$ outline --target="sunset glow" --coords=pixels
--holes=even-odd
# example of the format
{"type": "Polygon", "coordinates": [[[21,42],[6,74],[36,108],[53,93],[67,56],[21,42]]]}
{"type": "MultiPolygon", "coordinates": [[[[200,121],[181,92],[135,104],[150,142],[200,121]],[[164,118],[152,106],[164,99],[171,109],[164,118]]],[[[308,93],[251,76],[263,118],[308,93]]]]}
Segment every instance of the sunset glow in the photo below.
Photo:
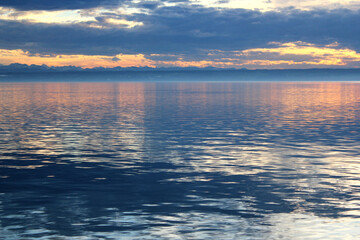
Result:
{"type": "Polygon", "coordinates": [[[64,3],[57,1],[29,4],[7,1],[0,5],[0,63],[5,66],[14,63],[54,66],[75,66],[84,68],[103,67],[107,68],[118,67],[199,67],[266,69],[280,68],[360,68],[360,46],[353,23],[360,20],[360,4],[355,1],[322,0],[308,1],[292,0],[288,1],[276,0],[271,1],[255,0],[205,1],[201,0],[181,1],[125,1],[111,0],[103,2],[94,0],[87,3],[76,0],[71,3],[64,3]]]}
{"type": "Polygon", "coordinates": [[[85,68],[104,67],[111,68],[120,66],[123,67],[144,67],[142,66],[154,67],[154,62],[145,58],[144,55],[139,54],[137,55],[127,55],[121,54],[114,56],[88,55],[52,55],[30,54],[21,50],[0,50],[0,64],[16,63],[25,64],[32,65],[30,64],[40,65],[45,64],[49,66],[75,66],[85,68]]]}
{"type": "Polygon", "coordinates": [[[358,67],[360,62],[360,54],[353,50],[345,48],[338,48],[336,43],[331,44],[321,47],[313,44],[301,42],[292,42],[288,43],[270,43],[274,47],[248,49],[243,51],[227,52],[226,53],[214,51],[209,55],[207,60],[191,61],[187,60],[180,56],[172,55],[176,60],[167,61],[152,59],[160,55],[155,54],[151,55],[137,54],[119,54],[111,56],[101,55],[70,55],[62,54],[58,55],[52,54],[31,54],[20,49],[16,50],[12,50],[0,49],[0,64],[8,64],[15,63],[40,65],[45,64],[49,66],[75,66],[85,68],[104,67],[108,68],[119,67],[197,67],[202,68],[207,67],[228,68],[241,68],[245,67],[250,69],[261,68],[293,68],[316,67],[358,67]],[[231,57],[223,57],[224,54],[231,57]]]}

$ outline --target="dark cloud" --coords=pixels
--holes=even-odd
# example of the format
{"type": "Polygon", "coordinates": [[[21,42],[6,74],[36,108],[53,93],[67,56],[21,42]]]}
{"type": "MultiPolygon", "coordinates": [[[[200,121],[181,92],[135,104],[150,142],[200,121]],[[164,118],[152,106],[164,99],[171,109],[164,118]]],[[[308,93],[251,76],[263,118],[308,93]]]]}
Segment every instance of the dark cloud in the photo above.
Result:
{"type": "Polygon", "coordinates": [[[125,4],[142,8],[150,9],[154,9],[165,2],[174,3],[186,3],[190,0],[181,0],[153,1],[140,1],[140,2],[132,0],[0,0],[0,6],[14,8],[20,10],[54,10],[77,9],[87,9],[97,7],[104,7],[109,8],[114,7],[125,4]]]}
{"type": "Polygon", "coordinates": [[[6,7],[10,7],[15,8],[19,10],[52,10],[73,9],[84,9],[96,7],[101,6],[115,6],[127,1],[125,0],[0,0],[0,6],[6,7]]]}
{"type": "Polygon", "coordinates": [[[161,3],[159,2],[151,1],[147,1],[145,2],[139,2],[141,3],[137,4],[137,7],[148,9],[152,9],[151,10],[155,9],[161,5],[161,3]]]}
{"type": "Polygon", "coordinates": [[[341,10],[331,11],[319,10],[309,11],[289,10],[281,12],[263,12],[239,9],[219,9],[188,6],[184,5],[180,7],[154,7],[150,14],[136,14],[132,16],[127,16],[128,20],[144,22],[143,26],[130,29],[100,29],[90,28],[79,25],[66,25],[34,24],[6,21],[0,21],[0,48],[15,49],[19,48],[33,52],[48,53],[81,54],[103,54],[112,55],[120,53],[139,53],[184,54],[195,57],[199,54],[204,54],[207,50],[216,49],[227,51],[240,50],[258,47],[268,47],[268,42],[283,42],[302,41],[322,45],[338,41],[342,46],[360,51],[360,25],[355,23],[360,22],[360,13],[355,11],[341,10]]]}

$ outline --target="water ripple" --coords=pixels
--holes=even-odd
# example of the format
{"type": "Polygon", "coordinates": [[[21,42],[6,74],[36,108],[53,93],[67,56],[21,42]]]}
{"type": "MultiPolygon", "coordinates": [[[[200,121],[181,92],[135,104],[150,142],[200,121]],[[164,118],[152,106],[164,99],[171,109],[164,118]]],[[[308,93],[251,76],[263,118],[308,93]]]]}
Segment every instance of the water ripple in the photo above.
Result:
{"type": "Polygon", "coordinates": [[[77,82],[61,83],[0,83],[0,238],[12,239],[232,239],[355,239],[360,236],[359,224],[360,212],[360,167],[359,163],[360,149],[360,85],[356,83],[300,83],[280,82],[208,83],[204,82],[170,83],[133,83],[117,82],[97,83],[77,82]]]}

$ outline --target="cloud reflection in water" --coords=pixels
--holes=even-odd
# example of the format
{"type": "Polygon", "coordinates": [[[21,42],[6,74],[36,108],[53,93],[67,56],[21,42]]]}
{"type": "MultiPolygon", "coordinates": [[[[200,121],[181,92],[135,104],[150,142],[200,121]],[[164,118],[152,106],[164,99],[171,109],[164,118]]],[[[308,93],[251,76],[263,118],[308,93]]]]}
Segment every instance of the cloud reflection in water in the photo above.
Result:
{"type": "Polygon", "coordinates": [[[224,83],[188,82],[136,83],[114,82],[99,83],[71,82],[67,83],[0,83],[0,98],[1,156],[0,235],[9,239],[41,237],[45,239],[57,238],[62,239],[125,238],[201,239],[206,238],[221,239],[300,239],[307,236],[316,239],[345,237],[349,239],[359,236],[359,180],[359,115],[360,85],[356,83],[321,82],[317,83],[263,82],[224,83]]]}

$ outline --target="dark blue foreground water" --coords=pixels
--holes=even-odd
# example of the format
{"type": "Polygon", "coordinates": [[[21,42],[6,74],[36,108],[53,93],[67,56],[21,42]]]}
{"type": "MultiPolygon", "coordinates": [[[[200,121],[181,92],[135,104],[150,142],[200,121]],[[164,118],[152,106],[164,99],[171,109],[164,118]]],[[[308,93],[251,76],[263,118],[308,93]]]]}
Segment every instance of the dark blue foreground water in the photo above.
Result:
{"type": "Polygon", "coordinates": [[[0,239],[239,239],[358,239],[360,235],[360,83],[352,82],[172,82],[67,82],[25,82],[10,83],[2,82],[0,86],[0,239]]]}

